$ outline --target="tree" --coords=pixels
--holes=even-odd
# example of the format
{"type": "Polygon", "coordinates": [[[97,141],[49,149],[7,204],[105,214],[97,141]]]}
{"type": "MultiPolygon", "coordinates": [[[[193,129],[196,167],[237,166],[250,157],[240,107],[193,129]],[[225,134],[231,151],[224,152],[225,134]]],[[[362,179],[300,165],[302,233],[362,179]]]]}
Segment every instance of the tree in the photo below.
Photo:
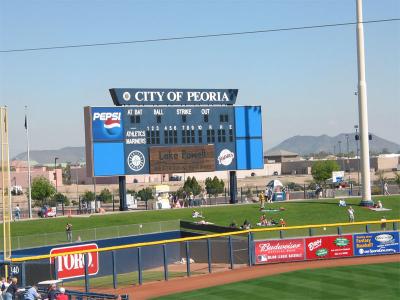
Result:
{"type": "Polygon", "coordinates": [[[195,177],[192,177],[188,176],[184,184],[183,189],[187,194],[193,193],[195,196],[200,194],[201,192],[201,187],[199,183],[197,181],[195,177]]]}
{"type": "Polygon", "coordinates": [[[146,211],[148,207],[148,200],[154,199],[152,189],[148,187],[146,188],[144,188],[138,191],[137,195],[139,196],[142,201],[145,201],[146,205],[146,211]]]}
{"type": "Polygon", "coordinates": [[[95,195],[94,193],[90,191],[87,191],[83,194],[82,199],[82,200],[88,203],[95,200],[95,195]]]}
{"type": "Polygon", "coordinates": [[[71,164],[69,161],[64,169],[63,167],[62,174],[63,183],[67,185],[71,185],[72,181],[71,180],[71,164]]]}
{"type": "Polygon", "coordinates": [[[56,192],[55,188],[46,177],[41,176],[33,179],[31,187],[31,196],[34,201],[35,199],[35,201],[34,205],[37,206],[41,207],[45,205],[46,204],[50,204],[49,202],[51,201],[52,197],[56,192]]]}
{"type": "Polygon", "coordinates": [[[218,179],[218,178],[216,175],[212,180],[210,177],[206,178],[205,184],[207,193],[215,196],[219,194],[224,192],[225,183],[224,182],[222,179],[218,179]]]}
{"type": "Polygon", "coordinates": [[[323,184],[321,185],[326,186],[326,180],[332,177],[332,172],[335,171],[339,171],[340,167],[336,161],[328,160],[324,161],[317,161],[313,163],[311,171],[312,175],[314,179],[318,184],[323,184]]]}
{"type": "Polygon", "coordinates": [[[57,193],[53,195],[52,199],[54,203],[61,203],[66,206],[69,206],[70,204],[70,202],[67,196],[61,193],[57,193]]]}
{"type": "Polygon", "coordinates": [[[394,172],[395,174],[395,179],[394,180],[396,184],[400,187],[400,172],[394,172]]]}
{"type": "Polygon", "coordinates": [[[104,188],[100,193],[98,197],[99,200],[104,203],[111,203],[112,201],[112,193],[106,188],[104,188]]]}

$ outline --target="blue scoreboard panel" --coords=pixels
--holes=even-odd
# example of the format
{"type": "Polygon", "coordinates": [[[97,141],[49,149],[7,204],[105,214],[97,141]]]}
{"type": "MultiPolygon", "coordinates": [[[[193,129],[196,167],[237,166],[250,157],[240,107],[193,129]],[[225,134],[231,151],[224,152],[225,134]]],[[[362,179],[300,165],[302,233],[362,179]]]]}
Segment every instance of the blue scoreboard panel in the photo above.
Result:
{"type": "Polygon", "coordinates": [[[263,167],[263,152],[261,110],[261,106],[215,106],[183,105],[185,106],[128,106],[106,107],[85,107],[84,111],[85,119],[87,168],[90,176],[119,176],[141,174],[165,174],[191,172],[258,169],[263,167]]]}

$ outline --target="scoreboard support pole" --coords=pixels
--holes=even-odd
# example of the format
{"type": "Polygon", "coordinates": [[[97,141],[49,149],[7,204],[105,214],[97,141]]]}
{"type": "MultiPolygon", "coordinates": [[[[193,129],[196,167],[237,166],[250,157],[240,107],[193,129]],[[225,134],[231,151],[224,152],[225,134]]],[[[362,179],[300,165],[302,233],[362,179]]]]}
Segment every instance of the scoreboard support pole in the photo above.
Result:
{"type": "Polygon", "coordinates": [[[229,172],[230,176],[230,203],[233,204],[237,203],[236,190],[237,192],[237,180],[236,171],[231,171],[229,172]]]}
{"type": "Polygon", "coordinates": [[[126,177],[124,176],[119,176],[119,190],[120,204],[119,209],[120,211],[124,211],[128,210],[126,198],[126,177]]]}

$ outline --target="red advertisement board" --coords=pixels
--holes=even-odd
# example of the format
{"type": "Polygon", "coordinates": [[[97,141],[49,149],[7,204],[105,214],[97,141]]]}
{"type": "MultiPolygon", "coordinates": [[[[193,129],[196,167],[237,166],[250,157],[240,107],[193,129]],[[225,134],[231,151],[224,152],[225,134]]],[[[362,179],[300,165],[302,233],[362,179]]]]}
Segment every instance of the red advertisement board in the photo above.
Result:
{"type": "Polygon", "coordinates": [[[284,240],[278,240],[256,241],[254,242],[255,248],[255,263],[260,264],[282,262],[305,260],[304,243],[304,239],[286,239],[284,240]]]}
{"type": "MultiPolygon", "coordinates": [[[[58,279],[62,279],[73,278],[77,277],[84,276],[85,272],[84,263],[84,254],[66,254],[68,255],[58,256],[57,259],[57,265],[58,279]]],[[[51,249],[50,254],[65,253],[84,250],[98,249],[97,244],[88,244],[72,246],[56,248],[51,249]]],[[[94,275],[98,273],[99,267],[99,257],[98,252],[92,252],[88,254],[88,271],[89,275],[94,275]]],[[[51,263],[53,263],[53,259],[51,259],[51,263]]]]}
{"type": "Polygon", "coordinates": [[[313,259],[323,259],[332,258],[349,257],[353,256],[353,239],[352,235],[344,235],[340,236],[329,236],[311,237],[305,239],[306,243],[306,257],[308,260],[313,259]]]}

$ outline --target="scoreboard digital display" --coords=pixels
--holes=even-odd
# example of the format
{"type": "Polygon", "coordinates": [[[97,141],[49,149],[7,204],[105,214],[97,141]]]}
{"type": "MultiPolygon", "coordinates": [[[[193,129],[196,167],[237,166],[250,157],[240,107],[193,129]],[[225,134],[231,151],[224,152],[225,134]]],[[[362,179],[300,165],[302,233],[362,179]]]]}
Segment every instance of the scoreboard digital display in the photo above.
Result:
{"type": "Polygon", "coordinates": [[[118,176],[142,174],[169,174],[176,173],[239,170],[263,168],[263,156],[261,110],[261,106],[247,106],[217,105],[163,105],[151,106],[147,105],[103,107],[84,107],[85,122],[87,167],[88,175],[96,177],[103,176],[118,176]]]}

